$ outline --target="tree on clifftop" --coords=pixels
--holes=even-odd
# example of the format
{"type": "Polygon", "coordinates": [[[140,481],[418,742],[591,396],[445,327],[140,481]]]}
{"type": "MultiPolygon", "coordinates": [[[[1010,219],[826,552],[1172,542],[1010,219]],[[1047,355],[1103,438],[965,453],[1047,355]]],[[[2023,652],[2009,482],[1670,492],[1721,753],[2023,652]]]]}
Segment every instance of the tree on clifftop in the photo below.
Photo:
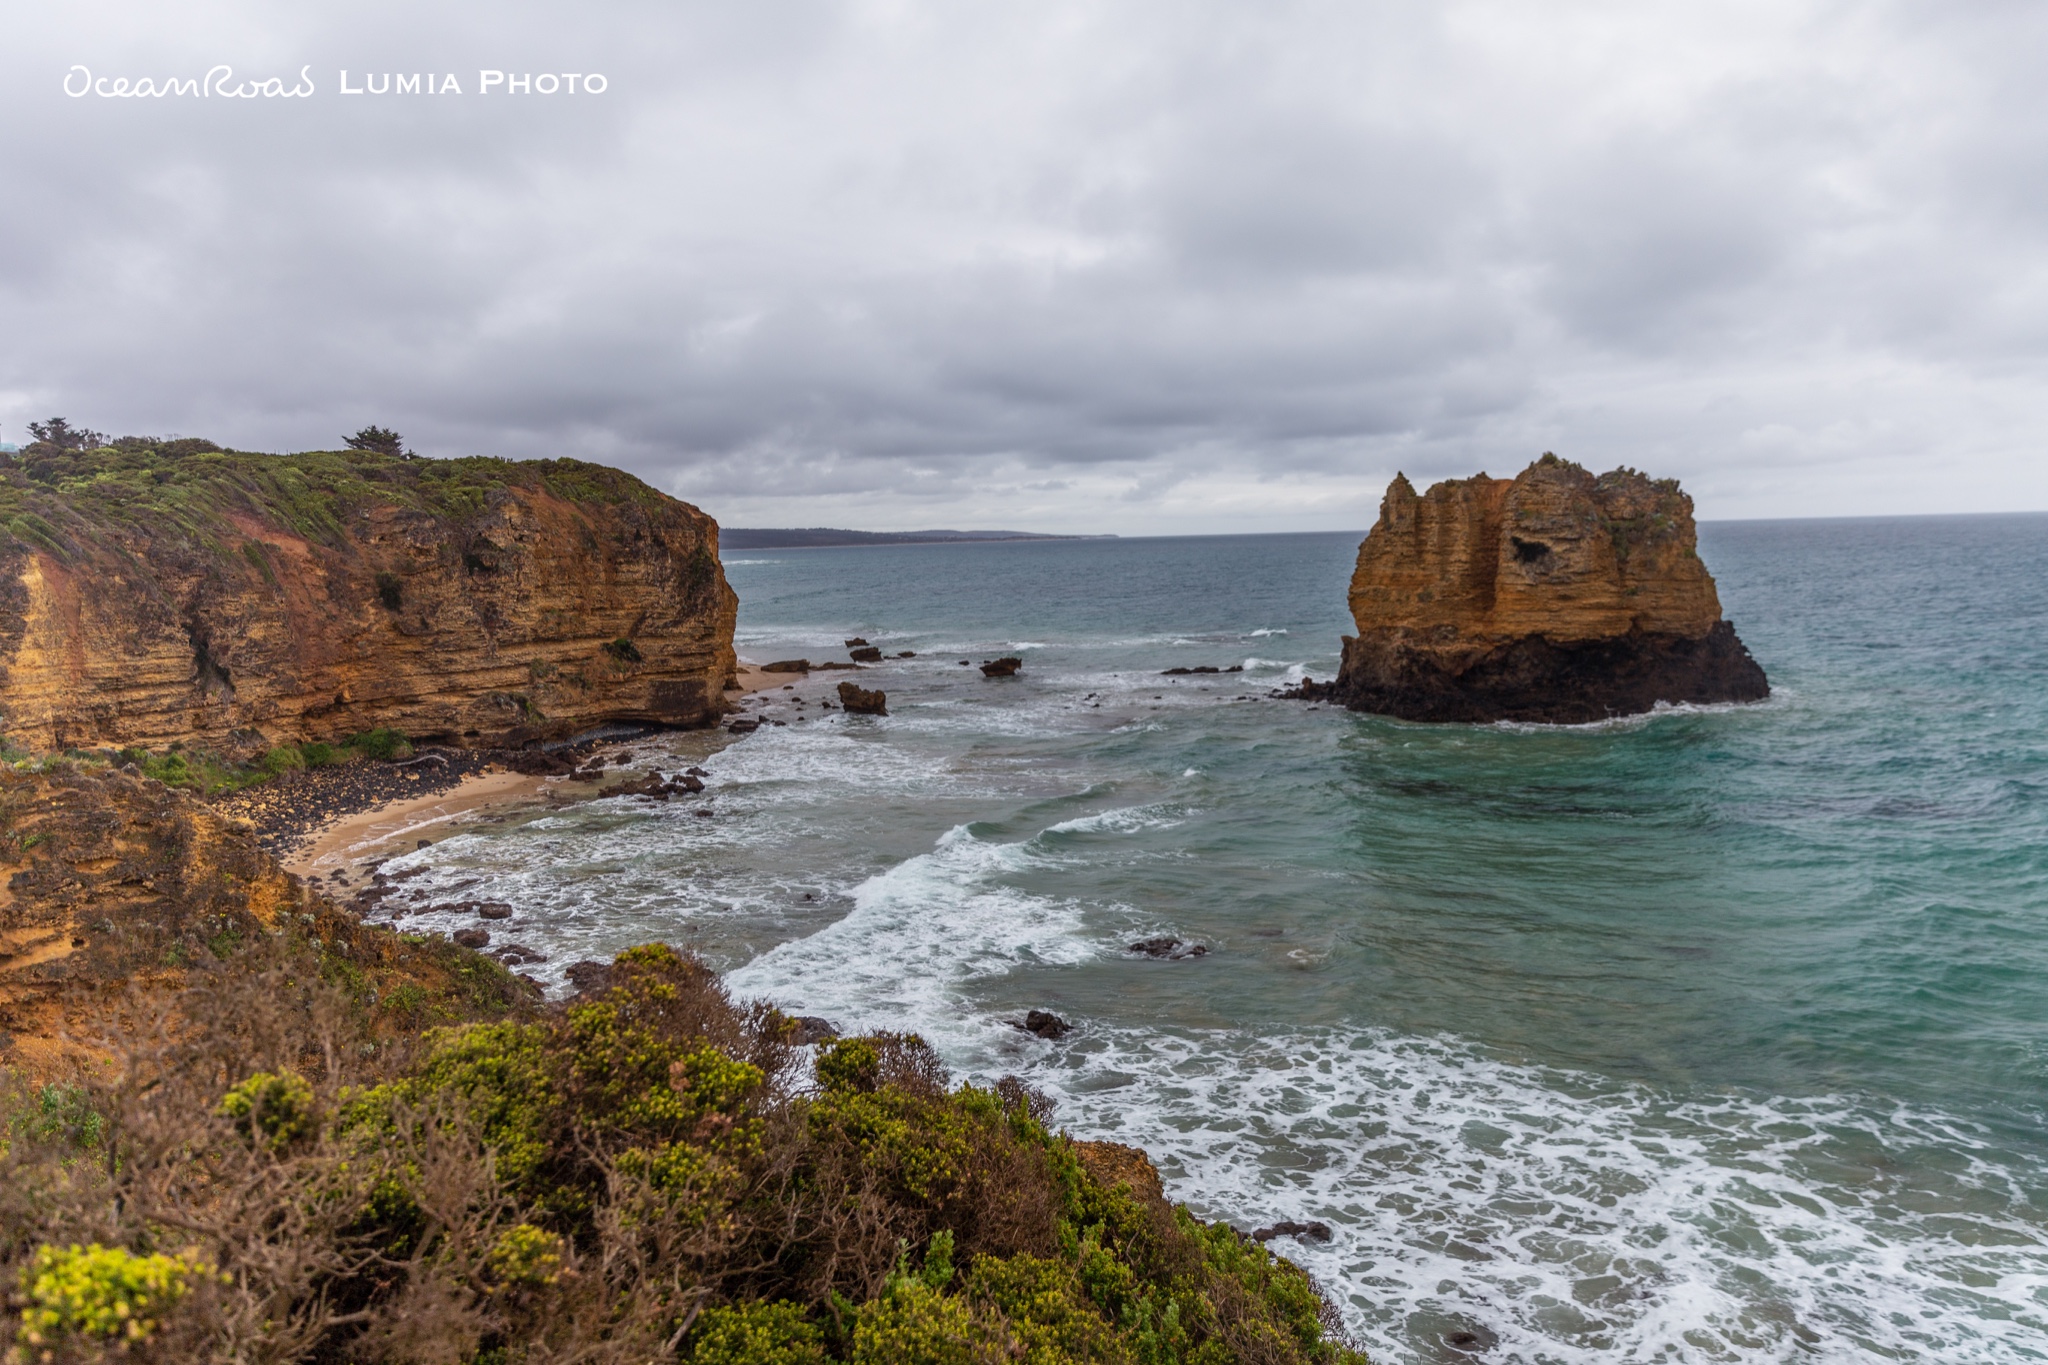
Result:
{"type": "Polygon", "coordinates": [[[104,434],[83,428],[73,428],[65,418],[54,417],[46,422],[29,422],[29,431],[36,440],[67,450],[83,450],[96,449],[107,444],[110,438],[104,434]]]}
{"type": "Polygon", "coordinates": [[[374,452],[400,458],[411,458],[413,454],[404,448],[402,437],[394,430],[370,424],[346,439],[346,445],[351,449],[374,452]]]}

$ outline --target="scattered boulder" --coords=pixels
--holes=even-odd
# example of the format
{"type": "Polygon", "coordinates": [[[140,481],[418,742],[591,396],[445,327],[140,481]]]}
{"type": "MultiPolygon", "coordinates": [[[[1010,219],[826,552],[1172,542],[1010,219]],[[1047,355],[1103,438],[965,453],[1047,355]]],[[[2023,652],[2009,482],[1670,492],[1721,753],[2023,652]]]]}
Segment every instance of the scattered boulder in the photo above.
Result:
{"type": "Polygon", "coordinates": [[[886,693],[879,689],[864,689],[849,680],[838,684],[838,693],[842,708],[850,714],[886,715],[886,693]]]}
{"type": "Polygon", "coordinates": [[[690,777],[701,778],[710,776],[709,771],[697,766],[693,766],[685,769],[685,774],[690,777]]]}
{"type": "Polygon", "coordinates": [[[809,1046],[836,1039],[840,1036],[836,1026],[822,1017],[810,1016],[796,1016],[793,1020],[796,1028],[792,1041],[797,1046],[809,1046]]]}
{"type": "Polygon", "coordinates": [[[532,965],[545,962],[545,956],[525,945],[509,944],[492,955],[499,961],[508,966],[532,965]]]}
{"type": "Polygon", "coordinates": [[[489,920],[499,920],[511,918],[515,911],[510,904],[495,902],[475,902],[475,910],[479,917],[489,920]]]}
{"type": "Polygon", "coordinates": [[[811,664],[806,658],[771,662],[761,666],[761,671],[773,673],[783,673],[806,674],[811,670],[811,664]]]}
{"type": "Polygon", "coordinates": [[[509,755],[504,761],[513,771],[529,776],[559,776],[571,774],[574,766],[566,761],[539,750],[522,750],[509,755]]]}
{"type": "Polygon", "coordinates": [[[459,946],[474,950],[484,948],[490,942],[490,935],[488,931],[480,928],[458,929],[450,937],[459,946]]]}
{"type": "Polygon", "coordinates": [[[871,663],[880,661],[884,657],[879,647],[867,646],[850,649],[849,654],[850,658],[857,662],[871,663]]]}
{"type": "Polygon", "coordinates": [[[726,724],[725,728],[729,733],[738,734],[750,734],[757,730],[763,721],[757,717],[735,717],[726,724]]]}
{"type": "Polygon", "coordinates": [[[899,651],[895,656],[896,658],[903,659],[913,658],[917,657],[915,651],[906,651],[899,651]]]}
{"type": "Polygon", "coordinates": [[[824,661],[813,666],[816,671],[836,670],[856,670],[861,666],[857,663],[842,661],[824,661]]]}
{"type": "Polygon", "coordinates": [[[609,987],[612,968],[608,963],[592,960],[580,960],[569,965],[565,972],[566,978],[579,994],[592,995],[602,992],[609,987]]]}
{"type": "Polygon", "coordinates": [[[1168,936],[1156,936],[1129,945],[1129,951],[1152,958],[1166,960],[1175,960],[1206,955],[1210,949],[1204,944],[1189,944],[1168,936]]]}
{"type": "Polygon", "coordinates": [[[1318,1221],[1303,1222],[1283,1221],[1267,1227],[1258,1229],[1251,1234],[1253,1240],[1263,1243],[1282,1236],[1291,1236],[1304,1241],[1329,1242],[1333,1235],[1331,1228],[1325,1223],[1318,1221]]]}
{"type": "Polygon", "coordinates": [[[995,660],[983,662],[979,667],[985,678],[1012,677],[1020,670],[1023,660],[1014,656],[1006,656],[995,660]]]}
{"type": "Polygon", "coordinates": [[[1022,1022],[1010,1021],[1012,1027],[1044,1039],[1056,1040],[1065,1036],[1072,1031],[1072,1025],[1058,1016],[1047,1011],[1034,1009],[1029,1011],[1022,1022]]]}
{"type": "Polygon", "coordinates": [[[844,641],[845,646],[849,649],[868,646],[869,642],[861,637],[853,637],[844,641]]]}
{"type": "Polygon", "coordinates": [[[1211,675],[1229,673],[1239,673],[1244,671],[1243,664],[1221,668],[1214,666],[1174,667],[1162,671],[1161,676],[1211,675]]]}

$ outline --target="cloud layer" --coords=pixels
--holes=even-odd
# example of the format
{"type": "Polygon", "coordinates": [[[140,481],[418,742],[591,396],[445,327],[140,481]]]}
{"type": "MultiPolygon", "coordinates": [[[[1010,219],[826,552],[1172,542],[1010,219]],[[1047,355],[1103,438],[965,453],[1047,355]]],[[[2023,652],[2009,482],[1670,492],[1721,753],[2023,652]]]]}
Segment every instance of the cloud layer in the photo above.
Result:
{"type": "Polygon", "coordinates": [[[1396,467],[1419,479],[1517,468],[1541,450],[1682,476],[1709,517],[2047,508],[2044,104],[2030,60],[2048,32],[2039,6],[1746,3],[1693,7],[1609,3],[1223,4],[1168,0],[1013,7],[761,0],[737,5],[87,5],[18,17],[1,63],[0,438],[54,412],[103,429],[199,434],[253,449],[309,449],[377,420],[431,454],[580,455],[626,466],[736,524],[993,525],[1130,533],[1364,526],[1396,467]],[[74,62],[105,76],[296,75],[308,64],[319,93],[304,100],[67,98],[61,84],[74,62]],[[478,94],[482,69],[605,73],[600,96],[478,94]],[[339,96],[340,71],[455,74],[463,96],[339,96]]]}

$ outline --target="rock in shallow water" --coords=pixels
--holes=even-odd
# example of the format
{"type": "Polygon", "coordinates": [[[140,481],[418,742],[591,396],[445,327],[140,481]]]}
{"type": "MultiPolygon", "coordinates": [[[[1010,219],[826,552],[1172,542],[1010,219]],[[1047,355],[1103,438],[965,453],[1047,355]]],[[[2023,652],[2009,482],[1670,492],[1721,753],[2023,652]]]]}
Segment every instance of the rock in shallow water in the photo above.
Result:
{"type": "Polygon", "coordinates": [[[980,667],[981,672],[988,678],[1008,677],[1014,676],[1020,669],[1023,661],[1020,657],[1008,656],[991,661],[985,661],[980,667]]]}
{"type": "Polygon", "coordinates": [[[457,929],[450,937],[459,946],[475,950],[487,946],[490,940],[490,932],[480,928],[457,929]]]}
{"type": "Polygon", "coordinates": [[[842,708],[850,714],[862,714],[887,715],[886,693],[879,689],[864,689],[847,680],[838,684],[838,694],[842,708]]]}
{"type": "Polygon", "coordinates": [[[1047,1011],[1029,1010],[1023,1022],[1011,1021],[1011,1026],[1046,1040],[1056,1040],[1065,1036],[1072,1031],[1072,1025],[1058,1016],[1047,1011]]]}
{"type": "Polygon", "coordinates": [[[814,1016],[795,1016],[794,1021],[796,1028],[792,1041],[799,1046],[808,1046],[835,1039],[840,1036],[836,1026],[826,1019],[814,1016]]]}
{"type": "Polygon", "coordinates": [[[1333,1236],[1331,1228],[1325,1223],[1318,1221],[1305,1222],[1284,1221],[1256,1230],[1251,1235],[1253,1239],[1263,1243],[1282,1236],[1291,1236],[1301,1240],[1328,1242],[1333,1236]]]}

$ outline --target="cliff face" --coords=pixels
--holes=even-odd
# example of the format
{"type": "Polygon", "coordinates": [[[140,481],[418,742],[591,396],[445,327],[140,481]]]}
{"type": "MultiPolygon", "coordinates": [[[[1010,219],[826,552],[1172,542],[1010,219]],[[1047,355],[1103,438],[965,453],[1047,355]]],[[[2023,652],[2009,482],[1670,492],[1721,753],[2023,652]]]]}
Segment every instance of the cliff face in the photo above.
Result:
{"type": "Polygon", "coordinates": [[[621,472],[573,461],[412,460],[356,451],[285,456],[244,455],[188,440],[76,453],[32,446],[0,479],[0,706],[7,735],[35,749],[183,743],[243,754],[286,741],[336,740],[378,726],[455,743],[519,743],[613,719],[696,726],[716,719],[735,660],[731,642],[737,603],[720,570],[715,522],[621,472]]]}
{"type": "MultiPolygon", "coordinates": [[[[368,1002],[408,983],[443,1000],[493,1006],[538,997],[496,964],[440,940],[409,940],[369,926],[284,872],[243,823],[225,818],[192,796],[131,773],[60,768],[23,774],[0,766],[0,1068],[46,1079],[98,1054],[94,1035],[112,1022],[112,1003],[133,987],[168,1000],[262,943],[303,970],[354,983],[368,1002]]],[[[415,1031],[416,1021],[387,1008],[370,1023],[385,1034],[415,1031]]]]}
{"type": "Polygon", "coordinates": [[[1714,583],[1697,553],[1691,500],[1672,482],[1621,469],[1596,477],[1575,464],[1547,455],[1512,480],[1481,476],[1439,483],[1420,496],[1402,475],[1388,488],[1378,521],[1361,546],[1349,598],[1359,636],[1346,637],[1342,671],[1330,694],[1352,708],[1420,720],[1581,722],[1648,710],[1657,702],[1755,701],[1769,694],[1764,675],[1722,617],[1714,583]]]}

